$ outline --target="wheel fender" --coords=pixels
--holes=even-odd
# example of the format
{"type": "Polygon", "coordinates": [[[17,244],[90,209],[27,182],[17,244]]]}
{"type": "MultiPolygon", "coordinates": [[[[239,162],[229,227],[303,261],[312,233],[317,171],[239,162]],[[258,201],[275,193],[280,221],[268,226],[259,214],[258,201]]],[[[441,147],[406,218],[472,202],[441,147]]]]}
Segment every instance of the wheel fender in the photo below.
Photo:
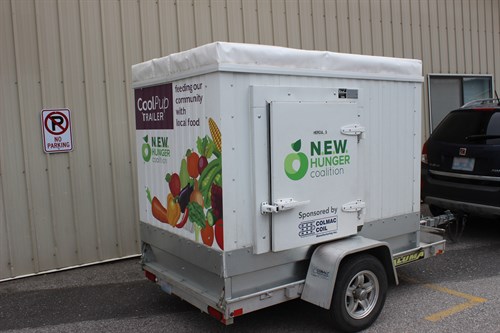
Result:
{"type": "Polygon", "coordinates": [[[389,281],[398,284],[396,271],[392,259],[392,253],[387,243],[374,240],[359,236],[353,236],[353,237],[331,242],[318,246],[315,250],[311,258],[301,298],[306,301],[326,309],[330,308],[331,301],[338,270],[343,259],[349,255],[366,252],[375,255],[382,263],[387,273],[389,281]]]}

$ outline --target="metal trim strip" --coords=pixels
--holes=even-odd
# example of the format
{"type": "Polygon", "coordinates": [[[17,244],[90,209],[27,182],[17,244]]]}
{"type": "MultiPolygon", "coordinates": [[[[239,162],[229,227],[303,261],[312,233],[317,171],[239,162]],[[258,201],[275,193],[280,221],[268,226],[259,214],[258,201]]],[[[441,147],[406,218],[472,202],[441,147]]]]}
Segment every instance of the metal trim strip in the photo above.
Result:
{"type": "Polygon", "coordinates": [[[429,170],[430,173],[436,175],[450,177],[466,179],[481,180],[489,181],[500,182],[500,177],[490,176],[473,175],[463,174],[448,172],[429,170]]]}

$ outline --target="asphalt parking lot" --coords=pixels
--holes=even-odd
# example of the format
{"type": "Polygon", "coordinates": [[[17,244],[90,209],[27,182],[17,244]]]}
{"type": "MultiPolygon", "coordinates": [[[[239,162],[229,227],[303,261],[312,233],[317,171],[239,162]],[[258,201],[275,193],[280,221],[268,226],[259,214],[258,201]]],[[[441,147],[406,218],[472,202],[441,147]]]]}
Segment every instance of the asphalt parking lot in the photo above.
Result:
{"type": "MultiPolygon", "coordinates": [[[[241,332],[332,332],[322,312],[314,306],[299,300],[293,301],[245,315],[237,319],[233,325],[225,327],[182,300],[164,293],[156,285],[144,279],[137,258],[0,283],[0,332],[241,332]]],[[[447,252],[443,255],[399,268],[400,286],[390,288],[384,309],[376,323],[364,332],[454,332],[500,332],[500,222],[476,219],[469,222],[459,243],[447,243],[447,252]]]]}

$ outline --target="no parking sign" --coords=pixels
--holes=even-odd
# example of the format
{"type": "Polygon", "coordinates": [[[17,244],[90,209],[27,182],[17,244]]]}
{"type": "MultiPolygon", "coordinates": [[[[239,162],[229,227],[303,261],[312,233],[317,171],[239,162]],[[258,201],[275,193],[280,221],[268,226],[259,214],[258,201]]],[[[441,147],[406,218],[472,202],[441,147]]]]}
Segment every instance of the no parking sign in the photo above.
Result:
{"type": "Polygon", "coordinates": [[[48,153],[68,152],[73,149],[71,126],[70,109],[49,109],[47,110],[42,110],[41,123],[42,121],[43,143],[44,152],[48,153]]]}

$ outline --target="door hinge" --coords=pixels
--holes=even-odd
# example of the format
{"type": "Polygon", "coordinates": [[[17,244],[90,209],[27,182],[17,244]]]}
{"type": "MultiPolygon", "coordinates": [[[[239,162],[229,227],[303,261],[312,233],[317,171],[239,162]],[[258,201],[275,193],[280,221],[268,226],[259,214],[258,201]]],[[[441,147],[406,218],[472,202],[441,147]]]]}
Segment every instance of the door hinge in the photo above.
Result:
{"type": "Polygon", "coordinates": [[[355,200],[342,205],[342,211],[347,212],[358,212],[365,208],[366,204],[364,201],[360,200],[355,200]]]}
{"type": "Polygon", "coordinates": [[[306,205],[310,203],[310,200],[302,201],[296,201],[292,198],[283,198],[285,199],[280,199],[276,200],[273,204],[270,204],[266,202],[261,203],[261,214],[276,213],[283,211],[289,210],[299,206],[306,205]]]}
{"type": "Polygon", "coordinates": [[[345,135],[353,136],[357,136],[358,138],[358,142],[362,135],[366,130],[366,128],[365,127],[360,125],[361,124],[351,124],[341,127],[341,133],[345,135]]]}

